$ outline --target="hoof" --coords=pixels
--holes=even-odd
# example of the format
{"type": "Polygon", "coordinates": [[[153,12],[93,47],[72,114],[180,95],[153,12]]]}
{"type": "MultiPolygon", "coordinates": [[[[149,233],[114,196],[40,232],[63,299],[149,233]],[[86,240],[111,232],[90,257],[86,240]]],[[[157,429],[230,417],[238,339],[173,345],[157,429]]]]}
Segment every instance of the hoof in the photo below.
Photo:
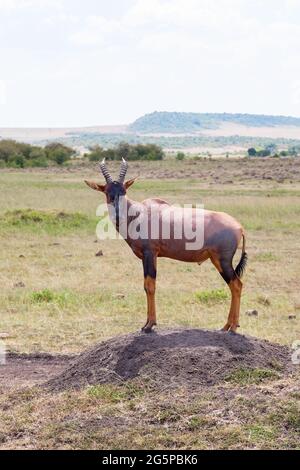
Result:
{"type": "Polygon", "coordinates": [[[219,331],[224,332],[228,332],[230,330],[230,326],[226,325],[219,331]]]}
{"type": "Polygon", "coordinates": [[[142,333],[148,334],[153,332],[153,327],[157,325],[155,324],[146,324],[141,330],[142,333]]]}
{"type": "Polygon", "coordinates": [[[142,333],[146,334],[150,334],[154,332],[153,331],[152,328],[144,328],[143,330],[142,328],[142,333]]]}
{"type": "Polygon", "coordinates": [[[237,328],[241,327],[239,326],[241,325],[233,325],[227,324],[219,331],[234,333],[236,333],[237,328]]]}

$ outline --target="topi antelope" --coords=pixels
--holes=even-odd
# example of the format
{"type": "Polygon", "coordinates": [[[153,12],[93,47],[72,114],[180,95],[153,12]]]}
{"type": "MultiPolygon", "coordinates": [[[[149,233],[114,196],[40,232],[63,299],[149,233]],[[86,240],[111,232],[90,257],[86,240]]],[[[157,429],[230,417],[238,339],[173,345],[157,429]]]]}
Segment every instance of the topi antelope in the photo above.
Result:
{"type": "Polygon", "coordinates": [[[197,208],[182,208],[170,205],[163,200],[156,198],[148,199],[140,203],[130,200],[126,195],[128,188],[135,182],[135,178],[125,182],[128,166],[127,162],[123,159],[118,181],[113,180],[108,170],[104,159],[100,165],[101,171],[106,181],[104,185],[89,181],[84,182],[90,187],[105,194],[110,217],[116,229],[124,238],[136,256],[143,261],[144,279],[144,286],[147,297],[147,321],[141,331],[149,333],[156,324],[155,292],[156,288],[157,258],[164,257],[187,262],[194,262],[201,264],[209,258],[229,287],[231,294],[231,304],[228,318],[223,330],[235,332],[239,326],[240,303],[242,288],[241,278],[247,263],[247,255],[245,251],[245,235],[242,226],[232,217],[225,213],[215,212],[197,208]],[[198,227],[203,236],[201,246],[191,247],[188,243],[192,240],[182,233],[182,220],[188,221],[193,228],[198,227]],[[140,232],[137,236],[123,231],[124,227],[137,220],[138,214],[139,225],[149,229],[144,234],[140,232]],[[233,265],[233,259],[241,239],[243,239],[242,254],[240,261],[234,270],[233,265]],[[160,226],[154,237],[150,225],[154,219],[160,226]],[[162,233],[166,228],[166,220],[169,225],[168,237],[163,237],[162,233]],[[181,238],[178,233],[182,234],[181,238]]]}

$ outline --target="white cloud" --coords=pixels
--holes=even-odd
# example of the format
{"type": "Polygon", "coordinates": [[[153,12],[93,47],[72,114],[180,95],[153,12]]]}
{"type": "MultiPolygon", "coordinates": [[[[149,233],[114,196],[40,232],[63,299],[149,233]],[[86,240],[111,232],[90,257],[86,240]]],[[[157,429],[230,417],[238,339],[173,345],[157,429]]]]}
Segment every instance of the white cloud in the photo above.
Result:
{"type": "Polygon", "coordinates": [[[89,45],[93,45],[103,44],[106,36],[115,34],[119,35],[129,35],[138,34],[137,40],[145,38],[149,32],[165,31],[184,32],[188,35],[192,33],[201,34],[208,30],[217,30],[217,32],[223,31],[230,27],[230,30],[236,34],[237,30],[245,35],[248,29],[253,26],[253,20],[242,22],[238,7],[239,3],[238,0],[203,0],[200,2],[197,0],[168,0],[167,2],[160,0],[139,0],[122,16],[113,20],[100,16],[90,16],[86,18],[82,27],[74,34],[70,36],[71,41],[77,44],[89,45]]]}
{"type": "Polygon", "coordinates": [[[7,100],[7,93],[6,82],[4,80],[0,80],[0,105],[2,105],[6,104],[7,100]]]}
{"type": "Polygon", "coordinates": [[[15,10],[25,8],[34,8],[32,7],[39,8],[46,7],[57,8],[61,8],[62,6],[62,1],[64,0],[0,0],[0,9],[7,10],[15,10]]]}
{"type": "Polygon", "coordinates": [[[175,50],[178,53],[182,53],[186,55],[195,54],[195,52],[199,54],[208,51],[207,46],[203,40],[196,37],[190,36],[176,32],[172,31],[161,31],[163,32],[150,33],[144,36],[139,43],[139,47],[145,52],[152,52],[156,54],[164,54],[175,50]]]}
{"type": "Polygon", "coordinates": [[[195,26],[198,28],[205,26],[212,26],[219,27],[221,23],[227,23],[237,18],[241,1],[235,0],[168,0],[167,2],[159,0],[138,0],[125,16],[124,20],[132,26],[139,26],[155,22],[166,25],[187,26],[195,26]]]}
{"type": "Polygon", "coordinates": [[[62,10],[58,12],[57,13],[56,11],[54,15],[48,16],[43,18],[43,22],[47,25],[56,27],[59,23],[62,23],[72,25],[77,25],[81,22],[78,16],[71,14],[67,14],[63,12],[63,10],[62,10]]]}
{"type": "Polygon", "coordinates": [[[120,29],[121,25],[119,21],[106,19],[105,17],[101,16],[90,16],[86,18],[84,23],[84,27],[75,33],[71,34],[70,37],[71,42],[80,45],[84,45],[88,46],[93,45],[99,45],[103,44],[106,36],[113,33],[117,33],[120,29]]]}
{"type": "Polygon", "coordinates": [[[9,108],[0,118],[11,123],[45,122],[83,124],[128,122],[140,114],[155,109],[197,111],[257,112],[291,114],[299,114],[300,0],[116,0],[109,2],[102,0],[52,0],[0,0],[0,48],[1,62],[7,83],[15,83],[14,93],[9,95],[9,108]],[[57,102],[61,103],[59,115],[57,111],[57,102]]]}
{"type": "Polygon", "coordinates": [[[299,106],[300,104],[300,80],[299,80],[292,83],[291,92],[291,104],[299,106]]]}

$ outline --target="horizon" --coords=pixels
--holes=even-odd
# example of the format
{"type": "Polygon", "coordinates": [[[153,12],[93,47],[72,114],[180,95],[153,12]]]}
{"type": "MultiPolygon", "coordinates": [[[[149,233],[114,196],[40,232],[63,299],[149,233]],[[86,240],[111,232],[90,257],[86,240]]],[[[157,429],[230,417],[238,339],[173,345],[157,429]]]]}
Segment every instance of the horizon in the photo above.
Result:
{"type": "MultiPolygon", "coordinates": [[[[82,125],[66,126],[21,126],[15,127],[1,126],[0,124],[0,129],[12,130],[15,129],[21,130],[29,129],[27,130],[33,129],[37,130],[39,129],[43,130],[50,129],[74,129],[106,127],[126,127],[132,124],[137,120],[142,117],[156,113],[165,113],[196,114],[205,115],[209,114],[214,115],[233,115],[256,116],[260,117],[264,116],[268,117],[287,118],[300,119],[300,114],[299,116],[291,115],[279,115],[271,114],[271,115],[263,113],[260,114],[256,113],[244,113],[234,112],[230,113],[226,112],[202,112],[176,111],[151,111],[153,112],[143,114],[143,115],[137,117],[134,121],[126,123],[112,124],[95,124],[83,126],[82,125]]],[[[243,126],[243,123],[238,125],[243,126]]]]}
{"type": "Polygon", "coordinates": [[[0,128],[66,128],[126,125],[154,109],[162,109],[168,112],[179,108],[183,112],[197,112],[209,109],[212,114],[225,109],[227,113],[253,114],[276,116],[298,116],[300,101],[300,66],[298,58],[300,54],[300,4],[295,0],[176,0],[115,0],[109,3],[102,0],[88,0],[83,4],[78,0],[0,0],[0,57],[1,61],[0,84],[0,128]]]}

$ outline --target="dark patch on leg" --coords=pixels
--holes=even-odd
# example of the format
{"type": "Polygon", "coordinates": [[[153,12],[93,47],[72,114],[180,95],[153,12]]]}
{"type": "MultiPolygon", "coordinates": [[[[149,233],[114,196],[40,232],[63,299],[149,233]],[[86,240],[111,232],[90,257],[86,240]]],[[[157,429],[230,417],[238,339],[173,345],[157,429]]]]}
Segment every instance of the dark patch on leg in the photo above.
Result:
{"type": "Polygon", "coordinates": [[[149,276],[153,279],[156,279],[156,269],[154,257],[153,253],[150,251],[145,251],[143,255],[143,261],[144,277],[145,279],[148,275],[149,276]]]}
{"type": "Polygon", "coordinates": [[[221,270],[220,273],[222,277],[228,285],[232,280],[233,280],[236,278],[236,274],[233,268],[232,263],[232,259],[222,258],[220,261],[221,270]]]}

